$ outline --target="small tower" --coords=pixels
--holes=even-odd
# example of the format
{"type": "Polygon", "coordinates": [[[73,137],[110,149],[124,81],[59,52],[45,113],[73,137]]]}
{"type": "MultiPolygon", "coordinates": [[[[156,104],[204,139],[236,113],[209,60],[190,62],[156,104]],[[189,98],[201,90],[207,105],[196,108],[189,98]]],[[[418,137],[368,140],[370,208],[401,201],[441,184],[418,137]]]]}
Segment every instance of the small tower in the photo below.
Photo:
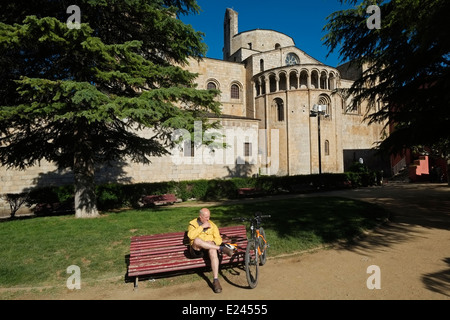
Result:
{"type": "Polygon", "coordinates": [[[225,13],[224,24],[224,37],[223,58],[224,60],[228,60],[228,59],[232,53],[231,51],[232,47],[232,44],[231,46],[233,36],[237,34],[238,32],[238,13],[232,9],[231,8],[227,8],[225,13]]]}

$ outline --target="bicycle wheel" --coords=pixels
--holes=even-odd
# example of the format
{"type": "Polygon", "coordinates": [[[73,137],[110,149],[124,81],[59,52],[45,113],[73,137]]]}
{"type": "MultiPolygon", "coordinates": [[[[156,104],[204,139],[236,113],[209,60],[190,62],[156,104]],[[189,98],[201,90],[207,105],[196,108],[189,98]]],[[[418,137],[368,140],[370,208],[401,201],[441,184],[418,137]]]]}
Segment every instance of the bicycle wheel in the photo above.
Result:
{"type": "Polygon", "coordinates": [[[267,241],[264,229],[261,227],[260,226],[259,232],[262,237],[259,238],[259,246],[261,254],[259,258],[259,263],[261,266],[265,264],[267,260],[267,241]],[[266,241],[262,240],[265,239],[266,241]]]}
{"type": "Polygon", "coordinates": [[[255,240],[249,240],[247,245],[245,257],[245,268],[247,279],[249,285],[252,289],[256,287],[258,280],[258,254],[256,245],[255,240]]]}

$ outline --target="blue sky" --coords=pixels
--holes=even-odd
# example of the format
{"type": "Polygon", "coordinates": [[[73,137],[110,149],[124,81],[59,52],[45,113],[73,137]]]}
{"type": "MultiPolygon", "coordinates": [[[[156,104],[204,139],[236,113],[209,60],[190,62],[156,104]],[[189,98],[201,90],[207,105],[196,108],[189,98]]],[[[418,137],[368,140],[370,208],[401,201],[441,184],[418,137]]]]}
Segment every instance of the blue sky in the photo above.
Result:
{"type": "Polygon", "coordinates": [[[197,0],[202,10],[199,15],[191,15],[180,19],[187,24],[191,24],[195,30],[205,33],[204,41],[208,47],[207,58],[222,59],[223,37],[223,21],[226,8],[232,8],[238,12],[239,26],[239,32],[255,29],[269,29],[281,32],[293,38],[297,47],[316,59],[327,65],[335,67],[341,63],[337,52],[333,52],[327,59],[328,50],[321,39],[326,33],[322,30],[327,22],[326,17],[336,11],[346,9],[338,0],[312,0],[308,1],[300,0],[206,0],[197,0]]]}

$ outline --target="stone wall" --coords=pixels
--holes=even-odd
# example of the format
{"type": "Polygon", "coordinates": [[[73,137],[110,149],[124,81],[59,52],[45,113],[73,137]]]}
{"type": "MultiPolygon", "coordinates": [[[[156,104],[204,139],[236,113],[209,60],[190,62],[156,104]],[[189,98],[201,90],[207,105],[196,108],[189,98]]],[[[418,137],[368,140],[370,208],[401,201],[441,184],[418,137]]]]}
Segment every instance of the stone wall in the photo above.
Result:
{"type": "MultiPolygon", "coordinates": [[[[259,121],[242,119],[221,119],[222,127],[216,131],[226,136],[221,141],[229,146],[224,149],[216,149],[213,153],[207,146],[196,147],[192,156],[185,156],[182,146],[177,146],[172,150],[170,155],[162,157],[151,157],[151,164],[134,163],[126,159],[111,166],[101,166],[96,168],[96,183],[103,183],[111,182],[126,183],[156,182],[167,181],[180,181],[202,179],[225,178],[250,176],[259,173],[258,152],[258,125],[259,121]],[[251,143],[251,149],[249,157],[244,155],[245,143],[251,143]]],[[[8,169],[0,166],[0,194],[25,192],[37,187],[66,185],[73,183],[73,173],[69,170],[59,170],[50,163],[42,161],[37,165],[25,170],[8,169]]],[[[9,215],[10,211],[8,203],[0,199],[0,216],[9,215]]],[[[18,214],[29,212],[27,208],[23,208],[18,214]]],[[[144,137],[152,133],[143,133],[144,137]]]]}

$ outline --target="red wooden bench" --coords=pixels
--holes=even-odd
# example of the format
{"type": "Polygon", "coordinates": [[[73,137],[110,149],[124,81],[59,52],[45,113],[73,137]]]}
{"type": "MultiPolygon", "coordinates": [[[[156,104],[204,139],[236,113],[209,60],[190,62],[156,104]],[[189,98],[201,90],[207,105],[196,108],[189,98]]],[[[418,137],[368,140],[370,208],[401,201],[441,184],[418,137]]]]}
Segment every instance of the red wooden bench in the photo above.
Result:
{"type": "Polygon", "coordinates": [[[141,200],[145,207],[146,206],[152,206],[159,205],[172,204],[178,202],[178,200],[175,194],[165,194],[161,195],[152,195],[144,196],[141,200]]]}
{"type": "MultiPolygon", "coordinates": [[[[187,232],[175,232],[169,233],[138,236],[131,237],[128,271],[127,276],[134,279],[136,289],[138,286],[139,277],[158,274],[165,274],[210,266],[209,256],[206,255],[202,258],[191,259],[189,252],[189,240],[187,236],[187,232]]],[[[224,254],[219,256],[220,264],[238,264],[243,263],[247,244],[246,226],[242,225],[236,226],[224,227],[219,229],[224,243],[237,243],[237,250],[234,255],[230,257],[224,254]]]]}
{"type": "Polygon", "coordinates": [[[239,196],[257,195],[258,195],[262,194],[262,190],[258,188],[238,188],[237,191],[239,196]]]}

